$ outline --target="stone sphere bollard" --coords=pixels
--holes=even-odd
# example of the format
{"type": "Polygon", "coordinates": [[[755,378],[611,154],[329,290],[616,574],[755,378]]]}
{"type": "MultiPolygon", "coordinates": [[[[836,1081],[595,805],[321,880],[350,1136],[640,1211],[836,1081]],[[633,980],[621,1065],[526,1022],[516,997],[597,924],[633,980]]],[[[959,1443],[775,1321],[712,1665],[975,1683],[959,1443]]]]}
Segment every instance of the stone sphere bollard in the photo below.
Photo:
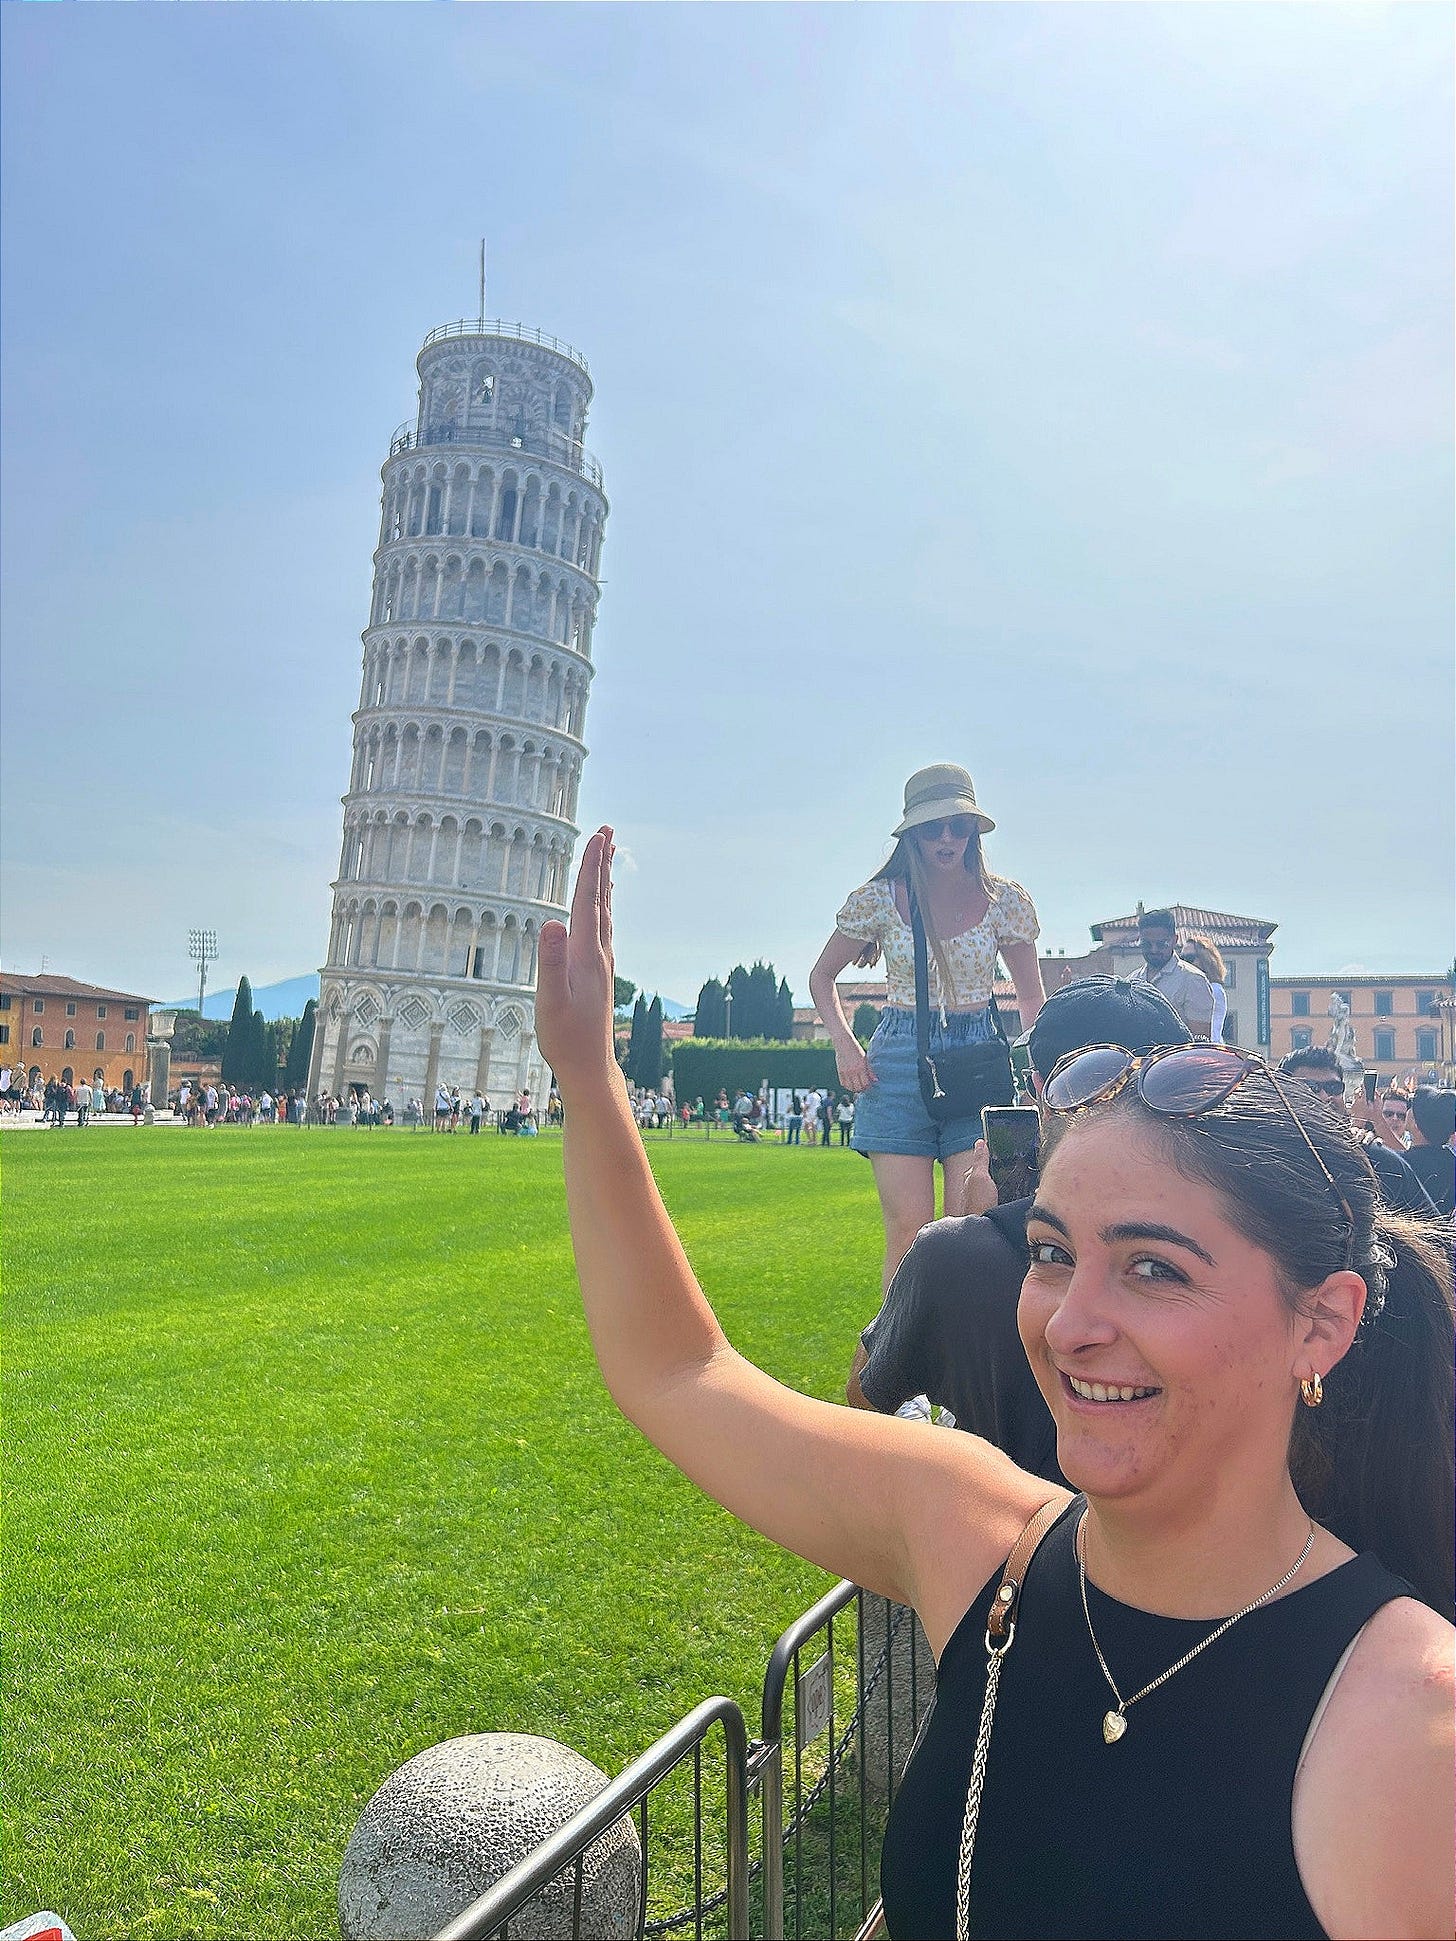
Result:
{"type": "MultiPolygon", "coordinates": [[[[448,1740],[414,1756],[387,1778],[365,1807],[346,1848],[338,1889],[342,1941],[427,1941],[603,1790],[608,1778],[580,1754],[549,1739],[527,1734],[485,1733],[448,1740]]],[[[581,1941],[613,1941],[635,1934],[638,1920],[641,1853],[636,1825],[629,1815],[615,1823],[582,1857],[581,1941]]],[[[508,1923],[512,1941],[570,1941],[575,1903],[574,1869],[570,1867],[508,1923]]]]}

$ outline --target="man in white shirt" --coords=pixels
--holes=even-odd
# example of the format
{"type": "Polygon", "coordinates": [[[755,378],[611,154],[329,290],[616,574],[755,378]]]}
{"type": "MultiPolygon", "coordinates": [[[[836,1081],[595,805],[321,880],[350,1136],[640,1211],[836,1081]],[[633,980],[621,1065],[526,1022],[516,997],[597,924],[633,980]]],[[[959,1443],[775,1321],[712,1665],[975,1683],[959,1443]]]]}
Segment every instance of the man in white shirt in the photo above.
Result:
{"type": "Polygon", "coordinates": [[[1133,974],[1132,984],[1146,984],[1160,993],[1178,1013],[1195,1039],[1210,1040],[1214,1008],[1213,988],[1200,971],[1178,957],[1176,923],[1171,909],[1156,909],[1139,914],[1139,946],[1144,958],[1144,967],[1133,974]]]}

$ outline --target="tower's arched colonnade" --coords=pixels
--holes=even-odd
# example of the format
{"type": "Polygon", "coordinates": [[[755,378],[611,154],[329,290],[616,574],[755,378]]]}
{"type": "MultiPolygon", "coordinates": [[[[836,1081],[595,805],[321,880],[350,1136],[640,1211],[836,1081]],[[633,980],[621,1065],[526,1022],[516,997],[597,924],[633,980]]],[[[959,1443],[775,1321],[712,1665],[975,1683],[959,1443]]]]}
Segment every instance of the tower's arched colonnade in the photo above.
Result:
{"type": "Polygon", "coordinates": [[[544,1083],[534,1039],[533,993],[540,922],[564,911],[574,845],[606,504],[598,465],[581,444],[592,387],[578,353],[522,326],[469,321],[432,332],[419,356],[418,419],[395,434],[383,471],[382,514],[337,877],[309,1092],[367,1089],[399,1107],[443,1084],[482,1088],[495,1105],[544,1083]]]}

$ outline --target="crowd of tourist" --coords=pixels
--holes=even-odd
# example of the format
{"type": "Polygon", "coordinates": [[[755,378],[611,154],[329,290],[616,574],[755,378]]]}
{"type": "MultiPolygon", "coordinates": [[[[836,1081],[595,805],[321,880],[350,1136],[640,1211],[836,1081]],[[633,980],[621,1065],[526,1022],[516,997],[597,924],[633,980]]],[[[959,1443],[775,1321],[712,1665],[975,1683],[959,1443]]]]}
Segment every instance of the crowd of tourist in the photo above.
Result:
{"type": "MultiPolygon", "coordinates": [[[[390,1128],[397,1122],[394,1104],[365,1090],[338,1095],[322,1092],[310,1099],[302,1089],[287,1089],[276,1095],[265,1088],[256,1093],[230,1084],[186,1078],[170,1094],[167,1111],[190,1130],[268,1126],[390,1128]]],[[[129,1090],[54,1078],[32,1085],[15,1073],[0,1090],[0,1114],[18,1117],[29,1113],[53,1128],[84,1127],[101,1115],[129,1118],[139,1127],[153,1107],[150,1084],[137,1084],[129,1090]]],[[[534,1136],[542,1123],[559,1127],[563,1115],[559,1094],[551,1088],[543,1112],[534,1108],[530,1092],[524,1090],[496,1109],[482,1092],[441,1085],[434,1095],[433,1111],[428,1113],[419,1097],[407,1100],[398,1119],[413,1131],[431,1124],[438,1133],[478,1132],[488,1124],[501,1133],[534,1136]]]]}

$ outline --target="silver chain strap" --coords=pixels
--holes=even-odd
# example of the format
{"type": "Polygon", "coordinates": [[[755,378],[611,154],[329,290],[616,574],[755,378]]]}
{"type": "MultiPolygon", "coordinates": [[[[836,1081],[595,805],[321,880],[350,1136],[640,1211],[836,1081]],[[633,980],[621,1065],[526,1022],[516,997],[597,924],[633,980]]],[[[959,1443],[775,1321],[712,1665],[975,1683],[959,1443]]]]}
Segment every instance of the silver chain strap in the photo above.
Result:
{"type": "Polygon", "coordinates": [[[969,1918],[972,1864],[993,1719],[1003,1659],[1013,1640],[1015,1628],[1013,1622],[1004,1641],[998,1647],[987,1632],[986,1643],[988,1661],[985,1691],[961,1831],[957,1872],[956,1941],[970,1941],[969,1918]]]}

